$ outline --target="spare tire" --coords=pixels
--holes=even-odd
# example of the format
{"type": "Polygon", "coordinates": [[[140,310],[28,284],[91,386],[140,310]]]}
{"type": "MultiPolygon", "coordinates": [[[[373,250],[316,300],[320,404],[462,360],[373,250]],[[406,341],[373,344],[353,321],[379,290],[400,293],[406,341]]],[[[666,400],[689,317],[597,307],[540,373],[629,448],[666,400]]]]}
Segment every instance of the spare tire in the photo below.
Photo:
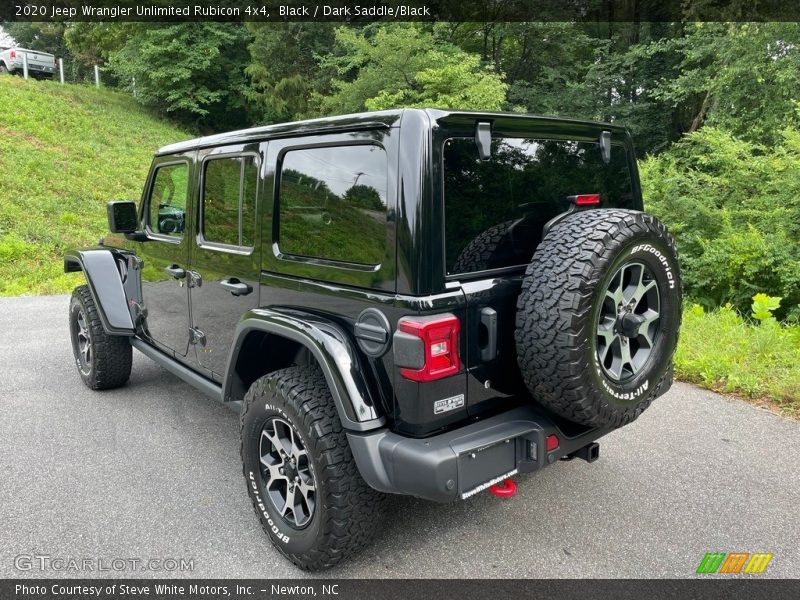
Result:
{"type": "Polygon", "coordinates": [[[452,268],[452,273],[470,273],[489,269],[507,264],[507,256],[513,256],[513,244],[508,233],[517,220],[509,220],[493,226],[482,232],[467,244],[457,258],[452,268]]]}
{"type": "Polygon", "coordinates": [[[681,315],[681,283],[675,243],[663,224],[654,217],[638,211],[613,209],[584,210],[567,216],[547,232],[527,268],[518,302],[515,338],[519,365],[526,385],[535,400],[550,410],[572,421],[590,426],[617,427],[633,421],[660,395],[668,389],[672,380],[672,358],[677,344],[681,315]]]}

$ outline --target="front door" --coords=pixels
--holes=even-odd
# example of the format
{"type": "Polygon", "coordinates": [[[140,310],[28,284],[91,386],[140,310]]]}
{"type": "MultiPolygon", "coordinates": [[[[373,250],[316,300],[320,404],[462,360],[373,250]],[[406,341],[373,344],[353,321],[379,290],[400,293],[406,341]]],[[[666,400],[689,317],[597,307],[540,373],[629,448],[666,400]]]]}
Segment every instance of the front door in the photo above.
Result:
{"type": "Polygon", "coordinates": [[[213,379],[221,381],[225,373],[237,323],[245,312],[258,306],[260,263],[260,235],[256,226],[257,209],[260,186],[259,168],[262,163],[258,143],[217,148],[201,152],[198,158],[199,180],[198,205],[193,214],[197,216],[191,260],[192,286],[190,292],[192,311],[192,332],[200,365],[213,379]]]}
{"type": "Polygon", "coordinates": [[[147,241],[141,243],[139,254],[143,261],[141,274],[143,307],[145,312],[145,331],[149,338],[164,350],[183,356],[187,354],[189,339],[189,298],[188,294],[189,240],[186,231],[187,208],[189,204],[192,165],[190,155],[157,158],[149,180],[143,208],[147,241]]]}

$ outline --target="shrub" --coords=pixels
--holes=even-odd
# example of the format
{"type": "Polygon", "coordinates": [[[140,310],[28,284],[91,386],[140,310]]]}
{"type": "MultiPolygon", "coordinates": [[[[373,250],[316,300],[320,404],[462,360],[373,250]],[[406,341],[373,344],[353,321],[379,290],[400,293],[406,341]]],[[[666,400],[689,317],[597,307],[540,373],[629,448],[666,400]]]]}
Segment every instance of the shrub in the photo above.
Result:
{"type": "Polygon", "coordinates": [[[686,293],[707,308],[721,307],[730,302],[742,315],[748,311],[753,294],[760,291],[785,299],[775,315],[780,319],[800,317],[800,172],[800,130],[785,130],[782,144],[770,149],[739,140],[719,129],[706,127],[688,136],[664,153],[642,162],[642,183],[648,208],[666,222],[678,240],[686,293]]]}

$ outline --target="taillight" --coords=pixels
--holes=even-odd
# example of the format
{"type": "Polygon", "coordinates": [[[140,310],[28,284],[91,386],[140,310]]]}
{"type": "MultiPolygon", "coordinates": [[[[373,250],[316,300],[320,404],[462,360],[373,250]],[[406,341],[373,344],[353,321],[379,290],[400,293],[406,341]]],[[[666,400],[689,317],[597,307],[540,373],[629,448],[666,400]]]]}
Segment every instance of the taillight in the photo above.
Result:
{"type": "Polygon", "coordinates": [[[558,449],[560,444],[559,439],[555,434],[551,434],[546,437],[546,448],[547,452],[551,452],[558,449]]]}
{"type": "Polygon", "coordinates": [[[418,369],[403,367],[399,371],[404,378],[415,381],[425,382],[443,378],[457,373],[460,369],[458,336],[460,331],[460,321],[455,315],[447,314],[434,317],[410,318],[404,318],[399,321],[398,328],[401,332],[422,340],[421,356],[422,367],[418,369]]]}
{"type": "Polygon", "coordinates": [[[10,52],[10,57],[11,59],[15,59],[16,58],[16,54],[15,50],[12,49],[10,52]]]}
{"type": "Polygon", "coordinates": [[[582,194],[570,197],[576,206],[580,206],[599,205],[601,200],[600,194],[582,194]]]}

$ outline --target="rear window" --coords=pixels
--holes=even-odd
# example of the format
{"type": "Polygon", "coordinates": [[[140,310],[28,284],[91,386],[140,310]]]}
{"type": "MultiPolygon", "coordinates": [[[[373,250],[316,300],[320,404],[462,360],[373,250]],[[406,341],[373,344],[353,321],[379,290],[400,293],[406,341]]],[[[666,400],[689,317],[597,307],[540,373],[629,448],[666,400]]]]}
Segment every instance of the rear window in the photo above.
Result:
{"type": "Polygon", "coordinates": [[[602,207],[633,208],[633,199],[630,171],[625,147],[612,145],[610,164],[603,163],[599,143],[521,138],[495,138],[492,142],[492,157],[486,161],[480,160],[474,138],[452,138],[445,141],[443,154],[444,168],[445,247],[447,274],[460,274],[527,264],[540,241],[542,228],[547,221],[568,208],[567,196],[600,193],[602,207]]]}

